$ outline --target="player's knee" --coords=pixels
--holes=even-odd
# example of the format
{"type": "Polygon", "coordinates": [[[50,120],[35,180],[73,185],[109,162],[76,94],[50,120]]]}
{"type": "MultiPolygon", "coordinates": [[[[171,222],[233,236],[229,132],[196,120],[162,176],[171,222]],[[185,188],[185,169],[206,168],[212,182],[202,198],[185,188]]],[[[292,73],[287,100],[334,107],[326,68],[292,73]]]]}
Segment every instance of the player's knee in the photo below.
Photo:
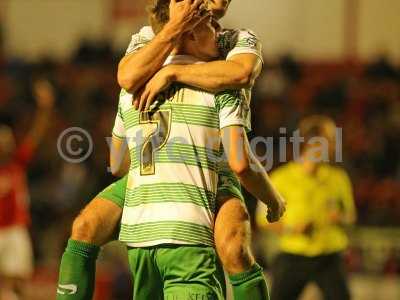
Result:
{"type": "Polygon", "coordinates": [[[96,239],[96,221],[91,218],[82,212],[74,221],[72,227],[72,231],[71,238],[74,240],[95,244],[96,242],[95,237],[96,239]]]}
{"type": "Polygon", "coordinates": [[[218,243],[216,239],[218,253],[224,267],[228,273],[233,274],[242,272],[250,268],[254,262],[248,237],[248,234],[244,232],[240,229],[236,230],[230,230],[225,237],[219,240],[218,243]]]}

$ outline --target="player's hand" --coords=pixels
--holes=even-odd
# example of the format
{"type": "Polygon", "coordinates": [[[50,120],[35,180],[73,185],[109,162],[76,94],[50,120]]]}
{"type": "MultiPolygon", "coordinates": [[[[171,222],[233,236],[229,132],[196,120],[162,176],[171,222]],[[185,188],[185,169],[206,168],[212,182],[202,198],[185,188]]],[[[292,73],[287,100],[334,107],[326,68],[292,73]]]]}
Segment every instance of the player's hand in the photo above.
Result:
{"type": "Polygon", "coordinates": [[[268,206],[267,219],[269,223],[277,222],[283,215],[286,210],[286,201],[279,195],[278,194],[275,201],[271,201],[271,202],[268,206]]]}
{"type": "Polygon", "coordinates": [[[182,32],[186,32],[191,30],[199,24],[203,20],[211,15],[205,8],[205,0],[185,0],[177,2],[176,0],[171,0],[169,8],[169,13],[170,17],[169,24],[173,24],[173,25],[178,27],[182,32]]]}
{"type": "Polygon", "coordinates": [[[42,79],[38,80],[33,83],[33,94],[35,98],[37,106],[42,109],[49,109],[53,108],[55,101],[55,94],[54,89],[50,82],[46,80],[42,79]]]}
{"type": "Polygon", "coordinates": [[[156,98],[159,93],[165,90],[170,86],[173,81],[172,72],[172,66],[166,66],[159,71],[150,79],[142,90],[138,94],[134,99],[133,105],[138,111],[148,110],[153,102],[154,102],[156,98]]]}

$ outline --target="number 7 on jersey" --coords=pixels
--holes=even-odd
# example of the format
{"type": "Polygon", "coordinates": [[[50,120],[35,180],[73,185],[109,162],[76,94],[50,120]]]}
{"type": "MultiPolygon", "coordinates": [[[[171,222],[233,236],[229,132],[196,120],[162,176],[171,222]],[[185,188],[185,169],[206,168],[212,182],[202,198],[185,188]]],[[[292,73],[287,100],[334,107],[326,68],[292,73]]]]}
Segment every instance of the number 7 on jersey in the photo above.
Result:
{"type": "Polygon", "coordinates": [[[149,175],[155,175],[155,152],[161,150],[166,144],[170,134],[171,121],[172,115],[171,110],[161,110],[155,112],[149,111],[145,111],[140,113],[140,117],[139,122],[143,130],[143,142],[140,153],[140,175],[144,176],[149,175]]]}

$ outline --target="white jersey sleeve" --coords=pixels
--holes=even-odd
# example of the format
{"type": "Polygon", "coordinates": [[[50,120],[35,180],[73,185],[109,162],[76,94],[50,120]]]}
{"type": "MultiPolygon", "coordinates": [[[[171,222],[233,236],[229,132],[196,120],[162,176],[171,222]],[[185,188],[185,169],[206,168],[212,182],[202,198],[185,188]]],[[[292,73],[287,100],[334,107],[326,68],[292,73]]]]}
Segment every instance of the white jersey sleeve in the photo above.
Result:
{"type": "Polygon", "coordinates": [[[223,57],[225,57],[227,60],[231,57],[238,54],[253,54],[259,57],[262,63],[263,62],[262,45],[259,39],[255,33],[250,30],[244,29],[225,29],[218,35],[218,46],[223,57]]]}
{"type": "Polygon", "coordinates": [[[125,97],[132,97],[131,94],[127,93],[126,91],[122,89],[119,97],[119,101],[118,110],[116,116],[112,133],[115,136],[122,139],[126,137],[126,132],[123,117],[123,109],[124,101],[126,101],[125,97]]]}
{"type": "Polygon", "coordinates": [[[215,100],[217,110],[219,114],[219,119],[220,129],[230,126],[243,126],[247,131],[251,130],[251,123],[250,110],[246,100],[244,98],[243,94],[239,91],[227,91],[216,95],[215,100]]]}
{"type": "Polygon", "coordinates": [[[155,36],[154,32],[150,26],[145,26],[137,33],[133,35],[132,36],[131,41],[127,49],[126,54],[127,55],[139,50],[140,49],[148,44],[155,36]]]}
{"type": "Polygon", "coordinates": [[[120,108],[118,108],[118,111],[116,116],[112,134],[117,137],[122,139],[126,137],[125,126],[124,128],[123,120],[121,114],[120,108]]]}

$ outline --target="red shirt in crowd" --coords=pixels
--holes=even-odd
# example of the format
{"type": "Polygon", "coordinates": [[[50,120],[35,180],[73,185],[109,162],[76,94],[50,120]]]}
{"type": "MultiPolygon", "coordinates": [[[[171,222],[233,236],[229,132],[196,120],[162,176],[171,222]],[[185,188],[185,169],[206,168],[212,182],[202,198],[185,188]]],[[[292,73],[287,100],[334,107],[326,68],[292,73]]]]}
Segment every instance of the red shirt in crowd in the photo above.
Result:
{"type": "Polygon", "coordinates": [[[31,160],[33,155],[33,144],[27,140],[18,147],[12,160],[4,165],[0,165],[0,229],[17,225],[28,226],[30,221],[29,210],[29,196],[26,178],[27,166],[31,160]]]}

